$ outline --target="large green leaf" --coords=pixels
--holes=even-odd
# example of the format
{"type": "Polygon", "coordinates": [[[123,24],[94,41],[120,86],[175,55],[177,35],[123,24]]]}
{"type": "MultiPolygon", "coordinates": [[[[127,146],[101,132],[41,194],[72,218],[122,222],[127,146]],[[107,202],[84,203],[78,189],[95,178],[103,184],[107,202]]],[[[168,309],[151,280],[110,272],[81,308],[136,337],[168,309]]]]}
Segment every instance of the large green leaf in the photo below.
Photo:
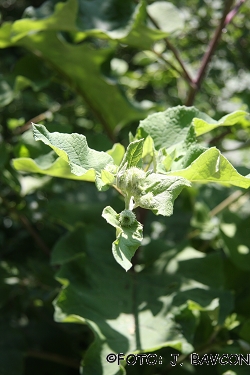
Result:
{"type": "Polygon", "coordinates": [[[172,146],[184,141],[187,137],[189,132],[192,121],[195,117],[204,119],[205,120],[209,120],[209,117],[194,107],[177,106],[177,107],[170,108],[163,112],[156,113],[148,116],[145,120],[141,121],[137,132],[137,137],[142,138],[140,137],[146,138],[147,134],[151,136],[154,142],[156,149],[165,148],[172,146]]]}
{"type": "Polygon", "coordinates": [[[111,58],[112,53],[112,49],[94,49],[92,45],[88,43],[74,45],[64,42],[56,33],[47,31],[43,33],[25,37],[21,44],[32,51],[39,50],[42,57],[52,63],[55,68],[66,77],[74,89],[81,94],[86,102],[96,115],[108,132],[112,132],[116,126],[120,127],[132,120],[144,117],[145,112],[135,107],[127,99],[119,86],[115,81],[108,78],[110,74],[108,63],[111,58]],[[61,56],[63,56],[63,62],[61,56]]]}
{"type": "Polygon", "coordinates": [[[136,6],[132,0],[127,0],[126,4],[121,0],[94,0],[90,3],[86,0],[79,1],[75,0],[69,0],[64,3],[60,3],[56,4],[54,12],[48,16],[41,17],[39,10],[32,9],[32,18],[25,18],[14,23],[11,29],[10,39],[13,44],[31,32],[37,31],[51,30],[70,31],[75,42],[79,42],[88,37],[93,37],[105,39],[117,40],[132,46],[147,49],[156,41],[168,35],[174,30],[182,28],[181,18],[178,16],[178,22],[176,22],[178,11],[174,6],[164,9],[165,13],[170,11],[175,14],[175,25],[170,25],[163,30],[152,29],[147,26],[145,22],[147,16],[145,1],[143,0],[136,6]]]}
{"type": "Polygon", "coordinates": [[[147,16],[145,0],[141,0],[136,7],[133,1],[128,0],[125,4],[123,0],[93,0],[90,5],[88,1],[83,1],[80,10],[78,20],[78,25],[85,31],[79,31],[73,34],[75,42],[79,42],[89,36],[91,36],[119,41],[130,46],[142,49],[149,49],[152,47],[153,43],[169,35],[169,29],[168,32],[148,27],[146,23],[147,16]]]}
{"type": "Polygon", "coordinates": [[[67,31],[75,29],[75,22],[77,14],[78,6],[77,0],[69,0],[65,3],[60,3],[56,4],[54,13],[50,16],[42,19],[28,19],[26,18],[18,20],[14,22],[11,31],[11,42],[15,43],[31,32],[36,32],[46,30],[56,30],[67,31]]]}
{"type": "Polygon", "coordinates": [[[15,169],[19,171],[42,174],[54,177],[66,178],[69,179],[86,181],[95,182],[95,171],[92,169],[79,176],[75,175],[76,174],[71,173],[70,167],[68,163],[60,157],[56,159],[48,154],[43,157],[34,160],[30,158],[23,158],[25,157],[15,159],[14,158],[12,162],[15,169]]]}
{"type": "MultiPolygon", "coordinates": [[[[54,68],[65,76],[76,91],[80,93],[106,129],[111,134],[115,127],[120,127],[131,121],[145,117],[146,111],[138,108],[128,101],[118,84],[108,78],[110,71],[108,64],[111,58],[112,50],[108,49],[95,50],[92,45],[86,43],[79,45],[69,44],[62,37],[58,37],[58,31],[70,31],[75,42],[79,42],[83,39],[92,36],[115,40],[125,44],[145,49],[150,47],[155,41],[167,36],[169,32],[149,28],[146,24],[146,6],[144,0],[135,7],[131,0],[125,7],[122,0],[107,0],[103,1],[97,0],[90,4],[88,0],[81,2],[78,10],[78,0],[68,0],[67,2],[56,4],[54,13],[42,18],[25,18],[12,23],[4,24],[0,30],[0,48],[17,45],[27,48],[52,64],[54,68]]],[[[33,12],[34,17],[39,12],[33,12]]]]}
{"type": "Polygon", "coordinates": [[[206,120],[202,119],[196,118],[193,119],[193,123],[195,128],[196,135],[199,136],[208,132],[218,127],[223,126],[232,126],[236,124],[241,124],[250,126],[250,122],[246,120],[246,115],[247,117],[248,113],[244,111],[236,111],[225,116],[220,119],[221,120],[216,121],[211,118],[206,120]]]}
{"type": "Polygon", "coordinates": [[[110,135],[112,135],[115,127],[121,127],[133,120],[137,120],[143,118],[146,112],[128,100],[118,84],[114,78],[110,79],[110,70],[109,63],[112,57],[113,50],[109,48],[104,49],[95,49],[91,43],[87,43],[75,45],[67,42],[62,36],[59,36],[58,31],[72,30],[78,30],[73,21],[76,16],[78,6],[76,0],[69,0],[67,3],[58,3],[54,14],[46,18],[38,19],[25,19],[12,23],[4,24],[0,29],[0,48],[14,46],[21,46],[31,51],[51,64],[55,70],[64,76],[73,89],[80,93],[91,109],[110,135]]]}
{"type": "Polygon", "coordinates": [[[175,176],[181,176],[192,182],[204,183],[215,182],[226,185],[232,185],[244,188],[250,187],[250,178],[240,175],[236,170],[225,157],[221,154],[219,150],[214,147],[212,147],[200,155],[196,160],[192,162],[190,166],[182,170],[168,172],[167,176],[168,175],[175,176]]]}
{"type": "MultiPolygon", "coordinates": [[[[109,245],[112,234],[108,229],[95,231],[87,234],[85,242],[82,238],[84,229],[79,227],[73,232],[65,236],[58,244],[53,255],[53,263],[62,265],[57,277],[65,285],[55,303],[56,311],[55,317],[57,321],[87,324],[95,334],[95,340],[86,352],[83,359],[83,374],[88,375],[98,374],[107,375],[117,375],[119,371],[117,360],[112,364],[107,362],[106,357],[109,353],[125,353],[152,352],[162,347],[170,346],[179,350],[184,353],[189,353],[194,350],[192,346],[194,335],[199,319],[199,311],[206,311],[210,314],[214,324],[222,324],[232,308],[232,297],[230,293],[223,290],[223,268],[222,257],[219,252],[207,255],[184,245],[177,249],[166,248],[165,242],[155,241],[144,248],[147,253],[156,252],[160,254],[157,260],[139,272],[132,272],[126,273],[115,263],[110,251],[109,245]],[[81,251],[86,255],[80,258],[81,251]],[[71,239],[75,245],[70,247],[71,239]],[[217,275],[211,279],[211,274],[217,275]]],[[[163,359],[163,365],[169,363],[168,359],[163,359]]]]}
{"type": "MultiPolygon", "coordinates": [[[[162,28],[162,21],[159,22],[160,30],[148,26],[146,22],[147,18],[147,12],[155,16],[155,11],[150,6],[146,8],[146,2],[142,0],[136,7],[133,1],[127,0],[126,3],[122,0],[95,0],[90,3],[86,0],[81,3],[78,21],[78,25],[85,31],[75,33],[75,41],[81,40],[87,36],[93,36],[103,38],[109,38],[131,46],[143,49],[149,49],[153,43],[167,36],[173,32],[182,29],[184,25],[177,9],[171,4],[167,3],[161,12],[166,17],[172,20],[164,23],[166,27],[162,28]]],[[[159,21],[159,17],[156,17],[157,21],[159,21]]]]}
{"type": "Polygon", "coordinates": [[[100,152],[89,148],[85,136],[76,133],[70,134],[65,134],[56,132],[52,133],[48,132],[46,128],[42,125],[37,125],[33,124],[33,131],[35,140],[39,140],[43,142],[50,147],[57,153],[60,158],[69,163],[71,170],[71,172],[77,176],[83,176],[87,171],[93,170],[100,173],[108,164],[113,164],[113,160],[111,156],[104,152],[100,152]]]}

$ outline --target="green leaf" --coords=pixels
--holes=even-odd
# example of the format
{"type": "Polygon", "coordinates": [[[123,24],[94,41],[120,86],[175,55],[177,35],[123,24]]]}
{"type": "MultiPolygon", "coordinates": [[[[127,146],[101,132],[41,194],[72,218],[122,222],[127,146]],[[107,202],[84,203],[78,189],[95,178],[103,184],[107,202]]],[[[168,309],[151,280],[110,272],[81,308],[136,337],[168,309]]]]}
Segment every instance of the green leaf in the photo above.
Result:
{"type": "Polygon", "coordinates": [[[137,205],[143,208],[152,210],[156,215],[161,215],[168,216],[172,215],[173,211],[173,205],[175,200],[178,196],[185,186],[192,186],[185,178],[168,176],[160,174],[154,173],[150,173],[142,183],[142,191],[140,195],[134,197],[136,205],[137,205]]]}
{"type": "Polygon", "coordinates": [[[138,48],[142,50],[146,50],[151,49],[153,44],[157,41],[164,38],[164,37],[168,36],[168,32],[167,32],[153,28],[148,27],[146,24],[147,15],[146,8],[146,2],[143,0],[138,4],[131,18],[126,30],[126,35],[121,37],[120,30],[115,31],[112,36],[116,39],[118,39],[120,43],[123,43],[133,47],[138,48]]]}
{"type": "Polygon", "coordinates": [[[98,38],[115,40],[133,47],[141,49],[150,49],[155,42],[169,35],[170,29],[174,28],[169,26],[168,30],[159,30],[148,26],[146,22],[147,20],[146,4],[145,0],[140,1],[136,7],[132,0],[127,0],[125,4],[123,0],[93,0],[90,5],[87,0],[83,0],[81,6],[80,15],[78,18],[78,24],[83,31],[74,32],[74,41],[79,42],[90,36],[98,38]]]}
{"type": "Polygon", "coordinates": [[[233,263],[239,268],[244,271],[250,271],[250,254],[249,235],[249,231],[250,219],[249,217],[241,221],[237,225],[238,216],[232,213],[230,219],[231,217],[232,223],[221,223],[221,234],[223,241],[225,245],[224,250],[226,254],[233,263]]]}
{"type": "Polygon", "coordinates": [[[181,31],[184,27],[184,23],[183,19],[180,15],[180,11],[171,3],[169,2],[157,1],[147,6],[147,11],[150,16],[156,23],[159,28],[163,31],[169,34],[175,33],[177,31],[181,31]]]}
{"type": "Polygon", "coordinates": [[[127,170],[128,169],[132,167],[141,167],[141,161],[143,149],[143,144],[144,140],[140,139],[142,140],[138,140],[131,142],[127,148],[126,152],[119,167],[119,171],[120,170],[126,165],[127,170]]]}
{"type": "Polygon", "coordinates": [[[42,19],[28,19],[26,18],[15,21],[13,24],[11,32],[11,40],[14,44],[17,42],[29,33],[30,31],[35,32],[45,30],[54,30],[69,31],[75,29],[75,22],[77,14],[78,6],[77,0],[69,0],[65,3],[59,3],[55,5],[55,9],[54,13],[50,16],[42,19]]]}
{"type": "MultiPolygon", "coordinates": [[[[56,71],[66,77],[68,82],[77,92],[81,94],[91,109],[99,119],[106,130],[111,135],[116,127],[120,128],[131,121],[143,118],[147,112],[128,100],[118,83],[114,79],[110,80],[110,68],[109,63],[113,54],[113,49],[94,49],[92,43],[87,43],[75,45],[67,42],[62,38],[58,38],[58,32],[65,31],[78,32],[79,28],[76,25],[76,17],[78,5],[77,0],[69,0],[65,3],[58,3],[55,8],[55,13],[47,17],[40,19],[22,19],[6,26],[4,24],[0,30],[3,40],[2,45],[0,41],[0,48],[15,45],[21,46],[31,51],[51,64],[56,71]],[[64,56],[63,61],[60,56],[64,56]],[[73,65],[76,69],[71,69],[73,65]]],[[[85,7],[91,8],[92,19],[96,19],[97,8],[101,10],[103,19],[98,24],[106,25],[107,7],[112,9],[112,4],[117,10],[117,0],[107,1],[104,7],[103,1],[99,2],[99,6],[92,8],[88,1],[84,2],[85,7]]],[[[84,32],[84,38],[91,36],[110,37],[102,31],[94,29],[84,32]]],[[[126,36],[129,31],[131,27],[129,20],[128,32],[122,33],[122,37],[126,36]]],[[[114,17],[112,16],[110,22],[113,22],[114,17]]],[[[83,16],[88,18],[88,13],[83,16]]],[[[131,13],[133,13],[133,5],[131,5],[132,9],[131,13]]],[[[144,36],[139,38],[143,41],[144,36]]]]}
{"type": "Polygon", "coordinates": [[[232,126],[236,124],[241,124],[245,125],[247,122],[249,123],[248,127],[250,125],[249,121],[246,121],[246,116],[250,114],[244,111],[236,111],[234,112],[224,116],[220,120],[216,121],[211,118],[206,120],[202,119],[195,118],[194,117],[193,122],[195,129],[196,135],[199,136],[213,130],[214,129],[221,126],[232,126]]]}
{"type": "Polygon", "coordinates": [[[102,170],[101,173],[101,178],[104,184],[107,185],[111,185],[115,182],[115,178],[113,174],[106,170],[102,170]]]}
{"type": "Polygon", "coordinates": [[[119,166],[123,158],[125,151],[125,149],[123,145],[119,143],[115,143],[112,148],[112,149],[107,151],[107,152],[113,159],[115,164],[119,166]]]}
{"type": "Polygon", "coordinates": [[[71,170],[71,172],[77,176],[81,176],[90,170],[94,170],[95,172],[99,172],[103,169],[109,164],[113,164],[113,160],[111,156],[104,152],[99,152],[89,148],[85,136],[76,133],[70,134],[65,134],[56,132],[52,133],[48,132],[46,128],[42,125],[37,125],[33,124],[33,131],[35,140],[40,140],[50,147],[57,153],[60,158],[69,163],[71,170]]]}
{"type": "Polygon", "coordinates": [[[111,49],[101,49],[95,50],[91,44],[87,43],[76,45],[69,44],[58,38],[58,35],[50,32],[44,32],[42,39],[39,34],[30,35],[22,41],[22,45],[33,52],[38,50],[42,58],[50,62],[58,72],[69,78],[69,82],[77,92],[79,92],[92,110],[100,120],[107,132],[112,134],[116,126],[120,128],[132,120],[140,119],[144,117],[146,112],[136,106],[131,102],[129,102],[118,83],[107,78],[110,75],[109,62],[113,53],[111,49]],[[61,57],[64,56],[63,63],[61,57]],[[72,66],[77,67],[72,70],[72,66]]]}
{"type": "Polygon", "coordinates": [[[76,176],[75,174],[71,173],[69,165],[66,161],[59,157],[55,161],[51,162],[50,166],[42,164],[41,166],[40,164],[42,160],[49,160],[46,154],[44,158],[40,158],[36,160],[29,158],[21,158],[13,159],[12,162],[13,165],[16,170],[21,171],[33,173],[37,173],[55,177],[65,178],[75,180],[80,180],[84,181],[95,182],[95,174],[94,170],[89,170],[84,174],[80,176],[76,176]]]}
{"type": "Polygon", "coordinates": [[[208,116],[198,110],[194,107],[177,106],[177,107],[170,108],[163,112],[156,113],[148,116],[145,120],[141,121],[137,133],[137,137],[145,139],[148,134],[152,137],[156,149],[172,147],[177,144],[184,141],[186,139],[189,132],[192,121],[195,117],[201,118],[205,120],[210,118],[208,116]]]}
{"type": "Polygon", "coordinates": [[[0,107],[3,107],[7,105],[14,99],[14,95],[13,91],[10,86],[6,80],[0,79],[0,107]]]}
{"type": "Polygon", "coordinates": [[[173,160],[172,161],[170,170],[173,171],[182,169],[186,168],[194,161],[203,153],[208,149],[204,147],[197,143],[189,145],[184,142],[183,143],[178,145],[174,151],[175,159],[173,160]]]}
{"type": "Polygon", "coordinates": [[[145,158],[147,156],[154,157],[155,152],[153,139],[149,136],[148,135],[144,141],[143,147],[142,158],[145,158]]]}
{"type": "Polygon", "coordinates": [[[119,216],[116,212],[112,207],[108,206],[103,211],[102,215],[106,220],[106,221],[117,229],[117,236],[116,240],[112,243],[112,250],[114,257],[118,264],[119,264],[127,271],[132,267],[132,263],[130,261],[134,255],[136,251],[140,245],[143,238],[142,230],[142,226],[136,219],[135,223],[130,226],[126,227],[121,225],[118,220],[119,216]]]}
{"type": "Polygon", "coordinates": [[[167,172],[171,169],[171,166],[176,156],[176,149],[175,149],[171,152],[167,152],[165,148],[161,148],[157,153],[156,160],[156,172],[165,174],[167,172]]]}
{"type": "Polygon", "coordinates": [[[82,0],[79,9],[77,0],[69,0],[64,3],[57,3],[53,14],[43,15],[39,10],[33,10],[32,14],[32,18],[24,18],[6,26],[0,32],[0,36],[2,33],[3,41],[0,47],[5,47],[15,43],[20,43],[22,39],[32,32],[40,32],[49,30],[70,31],[74,41],[77,44],[88,37],[92,37],[104,39],[116,40],[122,43],[135,47],[143,49],[149,49],[153,43],[167,36],[173,30],[173,26],[169,27],[163,31],[156,29],[149,28],[146,24],[146,18],[147,18],[145,1],[143,0],[136,6],[132,0],[127,0],[125,5],[124,0],[93,0],[90,5],[87,0],[82,0]]]}
{"type": "Polygon", "coordinates": [[[226,185],[233,185],[239,187],[246,188],[250,187],[250,178],[245,177],[239,174],[236,170],[225,157],[221,154],[219,150],[213,147],[203,153],[188,167],[186,169],[170,172],[166,175],[177,176],[181,176],[192,182],[204,183],[215,182],[226,185]]]}
{"type": "MultiPolygon", "coordinates": [[[[186,354],[191,353],[194,349],[192,345],[199,320],[199,311],[207,312],[211,317],[212,324],[222,324],[228,314],[232,309],[232,294],[223,289],[223,258],[220,252],[205,254],[183,244],[179,249],[166,247],[164,241],[153,241],[145,247],[145,251],[150,254],[156,252],[160,254],[155,261],[138,272],[125,273],[114,261],[110,253],[109,244],[112,237],[112,232],[108,230],[95,230],[86,234],[86,241],[82,240],[83,233],[79,228],[62,239],[57,248],[57,254],[59,258],[59,247],[67,248],[63,245],[64,239],[68,245],[68,253],[63,252],[65,260],[62,255],[59,259],[62,265],[57,277],[64,285],[55,303],[55,319],[61,322],[87,324],[94,333],[94,341],[84,354],[83,363],[84,373],[88,375],[98,374],[107,375],[116,375],[120,369],[117,363],[109,364],[106,359],[108,353],[129,353],[152,352],[163,347],[172,347],[186,354]],[[75,246],[69,246],[71,237],[75,244],[79,243],[79,247],[86,256],[74,259],[76,252],[75,246]],[[211,279],[211,274],[217,275],[211,279]],[[187,315],[188,311],[195,312],[187,315]]],[[[109,221],[117,225],[115,214],[111,209],[107,209],[107,216],[109,221]]]]}
{"type": "Polygon", "coordinates": [[[75,259],[80,262],[84,262],[85,253],[84,255],[83,249],[85,245],[85,240],[82,234],[84,231],[84,226],[81,225],[74,228],[74,237],[71,232],[67,233],[65,236],[61,237],[54,247],[51,258],[51,265],[61,265],[65,263],[69,262],[75,259]]]}
{"type": "Polygon", "coordinates": [[[6,22],[2,24],[0,28],[0,48],[4,48],[9,47],[12,45],[11,40],[11,36],[12,22],[6,22]]]}

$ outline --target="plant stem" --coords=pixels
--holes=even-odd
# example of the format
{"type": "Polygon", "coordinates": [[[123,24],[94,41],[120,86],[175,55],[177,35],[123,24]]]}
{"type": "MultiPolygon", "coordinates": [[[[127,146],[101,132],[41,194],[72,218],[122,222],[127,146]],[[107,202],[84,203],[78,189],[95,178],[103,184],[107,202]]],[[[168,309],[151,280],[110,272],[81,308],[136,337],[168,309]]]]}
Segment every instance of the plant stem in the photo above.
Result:
{"type": "Polygon", "coordinates": [[[193,84],[193,80],[192,78],[188,72],[185,66],[183,61],[180,56],[178,51],[174,46],[169,40],[168,38],[165,38],[166,43],[168,47],[173,53],[176,59],[179,63],[182,69],[184,74],[184,78],[189,82],[192,87],[193,84]]]}
{"type": "Polygon", "coordinates": [[[174,66],[171,62],[166,59],[165,58],[163,54],[161,53],[159,53],[153,49],[151,51],[161,60],[168,65],[174,70],[181,76],[182,74],[181,70],[180,70],[174,66]]]}
{"type": "Polygon", "coordinates": [[[223,30],[226,24],[225,22],[226,22],[227,17],[230,13],[230,9],[232,5],[233,1],[234,0],[228,0],[226,2],[224,10],[223,15],[219,24],[216,29],[213,37],[209,44],[208,48],[203,57],[199,71],[195,80],[193,80],[193,86],[190,87],[190,89],[186,103],[186,106],[192,106],[194,102],[195,97],[200,87],[202,81],[205,75],[207,68],[212,56],[214,53],[223,30]]]}
{"type": "Polygon", "coordinates": [[[231,133],[231,129],[228,127],[227,129],[220,134],[216,136],[209,141],[209,147],[211,147],[215,145],[224,139],[224,137],[231,133]]]}
{"type": "MultiPolygon", "coordinates": [[[[249,192],[247,191],[237,190],[211,210],[209,213],[210,217],[214,217],[215,216],[222,211],[227,208],[232,204],[236,202],[237,200],[249,192]]],[[[197,236],[201,233],[201,229],[199,229],[197,228],[188,234],[188,239],[191,239],[197,236]]],[[[240,206],[242,205],[241,203],[240,206]]]]}
{"type": "Polygon", "coordinates": [[[245,3],[245,0],[239,0],[237,4],[234,7],[228,14],[225,20],[225,25],[223,26],[225,26],[229,23],[230,23],[233,18],[237,13],[242,5],[245,3]]]}
{"type": "Polygon", "coordinates": [[[241,197],[247,193],[247,191],[236,190],[236,191],[224,200],[210,211],[209,215],[211,216],[209,217],[213,217],[215,216],[229,206],[236,201],[241,197]]]}
{"type": "Polygon", "coordinates": [[[15,133],[18,134],[20,134],[26,131],[30,128],[32,123],[37,123],[43,120],[51,118],[51,117],[53,113],[58,111],[61,109],[61,105],[60,104],[56,104],[56,105],[44,112],[34,117],[28,121],[22,126],[15,129],[15,133]]]}
{"type": "MultiPolygon", "coordinates": [[[[182,59],[181,58],[179,53],[175,46],[170,42],[168,38],[164,38],[165,41],[167,46],[173,53],[180,66],[182,69],[184,76],[184,77],[191,86],[193,81],[192,78],[188,72],[182,59]]],[[[158,30],[159,28],[159,27],[152,17],[148,14],[147,15],[148,17],[153,24],[158,30]]],[[[170,64],[169,62],[165,60],[163,56],[161,54],[161,58],[166,62],[169,64],[170,64]]],[[[175,69],[176,71],[176,68],[175,69]]]]}

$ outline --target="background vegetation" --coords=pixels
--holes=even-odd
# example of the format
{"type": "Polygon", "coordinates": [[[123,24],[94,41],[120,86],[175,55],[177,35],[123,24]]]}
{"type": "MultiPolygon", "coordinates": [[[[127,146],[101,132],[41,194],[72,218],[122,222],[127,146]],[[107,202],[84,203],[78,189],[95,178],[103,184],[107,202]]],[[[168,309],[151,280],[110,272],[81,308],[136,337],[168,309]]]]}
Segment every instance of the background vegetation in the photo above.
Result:
{"type": "MultiPolygon", "coordinates": [[[[163,358],[163,363],[155,366],[139,365],[125,367],[128,375],[139,373],[145,375],[168,374],[178,375],[211,373],[211,366],[190,366],[189,353],[249,353],[250,347],[250,278],[249,227],[250,223],[248,191],[215,185],[197,185],[183,191],[175,205],[174,216],[163,218],[141,210],[137,213],[144,225],[144,242],[135,260],[135,271],[126,272],[113,260],[111,249],[114,233],[100,215],[104,207],[111,204],[119,212],[124,206],[116,191],[98,192],[92,183],[18,172],[13,168],[12,159],[22,157],[38,158],[50,151],[46,145],[34,141],[30,122],[43,123],[51,131],[66,133],[75,132],[86,135],[90,147],[101,151],[111,149],[115,141],[127,146],[129,132],[135,133],[138,123],[150,114],[178,105],[193,105],[215,119],[239,109],[249,112],[250,54],[250,5],[245,1],[195,0],[162,2],[163,9],[155,1],[109,0],[81,0],[55,1],[1,0],[0,59],[0,247],[1,251],[0,276],[0,375],[11,375],[94,374],[114,375],[119,370],[106,362],[106,353],[134,352],[134,326],[140,324],[142,331],[142,348],[163,358]],[[180,365],[170,366],[172,353],[180,354],[180,365]],[[79,365],[84,357],[84,366],[79,365]]],[[[218,128],[202,138],[204,144],[218,147],[243,176],[249,174],[249,129],[246,124],[218,128]]],[[[215,365],[212,369],[214,374],[248,374],[248,366],[215,365]]]]}

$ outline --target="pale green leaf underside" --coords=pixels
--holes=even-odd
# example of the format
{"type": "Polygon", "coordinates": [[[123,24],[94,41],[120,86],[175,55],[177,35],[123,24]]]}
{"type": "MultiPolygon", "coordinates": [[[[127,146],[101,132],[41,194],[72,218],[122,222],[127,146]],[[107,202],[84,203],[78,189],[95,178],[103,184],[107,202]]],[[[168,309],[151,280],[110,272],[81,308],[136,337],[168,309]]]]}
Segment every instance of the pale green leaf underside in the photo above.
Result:
{"type": "Polygon", "coordinates": [[[116,212],[112,207],[108,206],[103,211],[102,215],[106,220],[106,221],[117,229],[117,236],[116,240],[112,243],[112,249],[113,255],[118,264],[119,264],[127,271],[132,267],[132,263],[130,261],[134,255],[136,251],[140,245],[143,238],[142,229],[142,225],[137,221],[132,225],[128,227],[121,226],[118,219],[119,215],[116,212]]]}
{"type": "Polygon", "coordinates": [[[192,182],[204,183],[215,182],[226,185],[233,185],[239,187],[246,188],[250,188],[250,178],[245,177],[239,174],[236,170],[226,158],[221,154],[219,150],[214,147],[209,149],[202,154],[188,167],[182,170],[173,171],[168,173],[167,175],[177,176],[181,176],[192,182]]]}
{"type": "MultiPolygon", "coordinates": [[[[181,142],[185,141],[190,132],[190,127],[194,118],[200,118],[209,121],[210,117],[200,111],[194,107],[177,106],[172,108],[168,108],[166,111],[157,113],[150,115],[145,119],[141,121],[139,127],[137,131],[137,137],[142,138],[146,138],[149,134],[152,138],[156,149],[172,147],[177,144],[181,142]]],[[[196,141],[195,136],[192,142],[196,141]]]]}
{"type": "Polygon", "coordinates": [[[69,164],[60,157],[55,160],[50,166],[40,166],[38,162],[30,158],[26,158],[18,158],[13,160],[13,165],[16,170],[21,171],[33,173],[37,173],[46,175],[50,176],[76,180],[80,180],[84,181],[95,182],[95,171],[92,169],[88,170],[84,175],[78,176],[72,173],[71,173],[70,169],[69,164]]]}
{"type": "Polygon", "coordinates": [[[33,131],[35,140],[40,140],[50,147],[65,161],[69,163],[72,173],[78,176],[84,175],[88,170],[93,169],[97,172],[101,172],[108,164],[113,164],[113,160],[111,156],[104,152],[99,152],[88,147],[85,135],[75,134],[77,133],[69,134],[65,134],[56,132],[52,133],[48,132],[46,128],[42,125],[37,125],[33,124],[33,131]]]}
{"type": "Polygon", "coordinates": [[[147,6],[147,11],[148,13],[156,23],[160,30],[164,31],[167,33],[173,33],[184,28],[184,22],[180,15],[180,13],[176,7],[171,3],[169,2],[157,1],[147,6]]]}
{"type": "Polygon", "coordinates": [[[210,118],[210,120],[205,121],[205,120],[197,118],[193,118],[193,123],[195,130],[197,136],[199,136],[213,130],[214,129],[221,126],[232,126],[238,123],[241,124],[246,125],[247,122],[249,127],[250,126],[250,122],[246,120],[246,115],[247,117],[248,113],[244,111],[236,111],[223,117],[218,121],[213,120],[215,119],[210,118]]]}
{"type": "Polygon", "coordinates": [[[189,181],[179,176],[178,177],[162,175],[164,174],[150,173],[146,178],[142,185],[143,189],[143,193],[139,196],[135,198],[135,203],[139,206],[143,208],[151,210],[157,215],[169,216],[173,214],[173,207],[174,201],[178,196],[185,186],[189,186],[191,185],[189,181]]]}
{"type": "Polygon", "coordinates": [[[116,228],[120,228],[120,224],[118,218],[119,220],[119,216],[113,208],[109,206],[108,206],[106,207],[105,207],[102,213],[102,215],[109,224],[116,228]]]}

